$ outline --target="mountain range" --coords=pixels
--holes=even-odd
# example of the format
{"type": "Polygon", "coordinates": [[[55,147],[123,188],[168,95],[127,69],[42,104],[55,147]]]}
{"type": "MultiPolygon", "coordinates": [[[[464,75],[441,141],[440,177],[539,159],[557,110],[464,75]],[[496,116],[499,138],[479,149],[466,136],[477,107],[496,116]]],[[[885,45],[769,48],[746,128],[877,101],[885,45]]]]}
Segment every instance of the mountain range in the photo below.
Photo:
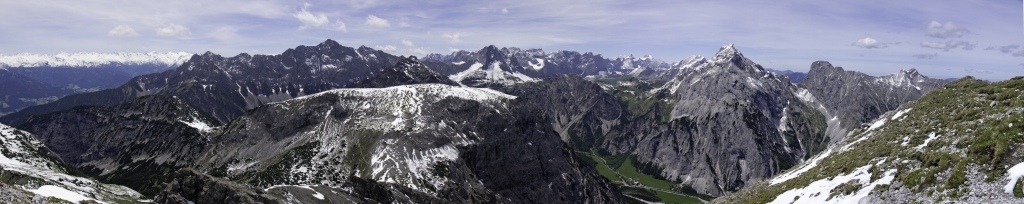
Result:
{"type": "Polygon", "coordinates": [[[158,202],[333,202],[606,203],[664,201],[675,199],[708,200],[764,184],[765,180],[829,154],[879,117],[944,86],[947,81],[927,78],[913,69],[877,77],[833,67],[825,61],[813,62],[806,78],[797,83],[748,59],[733,45],[724,46],[710,59],[695,55],[671,64],[649,57],[621,56],[610,60],[597,54],[488,46],[476,52],[460,51],[447,55],[431,54],[422,58],[393,55],[366,47],[350,48],[329,40],[314,46],[299,46],[277,55],[238,55],[226,58],[209,52],[192,56],[175,69],[135,77],[115,88],[76,94],[0,117],[0,121],[30,133],[58,159],[96,181],[127,186],[158,202]]]}
{"type": "Polygon", "coordinates": [[[0,89],[6,90],[0,93],[0,117],[30,106],[45,104],[71,94],[97,91],[116,87],[121,85],[135,76],[152,73],[160,72],[175,68],[188,59],[193,54],[184,52],[170,53],[151,53],[115,53],[111,54],[97,53],[62,53],[55,55],[41,55],[24,53],[15,55],[0,55],[0,75],[4,80],[0,81],[0,89]]]}

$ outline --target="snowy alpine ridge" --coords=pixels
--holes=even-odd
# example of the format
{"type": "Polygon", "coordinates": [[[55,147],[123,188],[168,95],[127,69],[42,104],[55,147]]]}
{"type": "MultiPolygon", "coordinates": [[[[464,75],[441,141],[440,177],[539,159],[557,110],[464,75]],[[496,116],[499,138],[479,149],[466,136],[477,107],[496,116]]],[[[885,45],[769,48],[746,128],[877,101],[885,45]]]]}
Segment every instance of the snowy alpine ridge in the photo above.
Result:
{"type": "Polygon", "coordinates": [[[46,54],[39,54],[23,53],[12,55],[0,55],[0,68],[31,67],[94,67],[108,65],[159,65],[167,67],[175,67],[191,58],[195,54],[186,52],[171,52],[161,53],[155,52],[141,53],[122,52],[114,53],[98,53],[90,52],[68,53],[61,53],[52,55],[46,54]]]}

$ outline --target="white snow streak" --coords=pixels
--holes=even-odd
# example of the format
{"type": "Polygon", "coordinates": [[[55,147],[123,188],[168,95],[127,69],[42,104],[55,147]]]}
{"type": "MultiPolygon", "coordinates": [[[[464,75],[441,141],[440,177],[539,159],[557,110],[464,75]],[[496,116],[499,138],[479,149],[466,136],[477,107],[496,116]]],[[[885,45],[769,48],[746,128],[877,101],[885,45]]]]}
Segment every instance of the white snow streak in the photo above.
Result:
{"type": "Polygon", "coordinates": [[[863,198],[869,195],[872,190],[878,185],[889,184],[894,180],[896,171],[895,169],[889,170],[885,172],[883,177],[873,182],[869,183],[872,174],[868,170],[872,165],[866,165],[855,170],[851,174],[838,175],[830,179],[824,179],[812,182],[807,186],[803,188],[789,190],[779,195],[770,203],[774,204],[807,203],[811,204],[830,203],[856,204],[863,198]],[[864,186],[851,195],[836,195],[830,199],[829,198],[832,190],[842,184],[852,181],[856,181],[864,186]],[[798,197],[800,199],[793,200],[798,197]]]}

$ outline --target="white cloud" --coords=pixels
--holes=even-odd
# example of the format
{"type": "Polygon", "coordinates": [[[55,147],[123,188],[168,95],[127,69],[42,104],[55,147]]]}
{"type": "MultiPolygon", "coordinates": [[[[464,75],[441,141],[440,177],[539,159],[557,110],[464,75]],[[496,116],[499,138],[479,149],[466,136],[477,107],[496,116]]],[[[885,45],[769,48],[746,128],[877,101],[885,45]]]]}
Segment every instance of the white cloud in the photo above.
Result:
{"type": "Polygon", "coordinates": [[[412,25],[407,22],[400,22],[399,25],[399,27],[412,27],[410,26],[412,25]]]}
{"type": "Polygon", "coordinates": [[[336,21],[335,25],[335,29],[343,32],[347,32],[346,24],[340,21],[336,21]]]}
{"type": "Polygon", "coordinates": [[[926,48],[941,49],[945,51],[962,47],[963,50],[973,50],[977,45],[964,41],[957,41],[953,41],[941,42],[921,42],[921,46],[926,48]]]}
{"type": "MultiPolygon", "coordinates": [[[[329,20],[326,15],[322,13],[318,14],[313,14],[309,12],[304,8],[293,15],[293,16],[301,22],[302,22],[302,26],[299,27],[300,30],[309,28],[313,28],[326,26],[329,24],[329,20]]],[[[306,5],[308,6],[308,2],[306,5]]]]}
{"type": "Polygon", "coordinates": [[[936,21],[933,21],[927,25],[925,29],[928,36],[943,39],[953,37],[960,37],[971,32],[967,29],[956,25],[951,22],[947,22],[943,24],[936,21]]]}
{"type": "Polygon", "coordinates": [[[461,33],[449,34],[446,33],[442,35],[442,37],[447,38],[448,38],[451,43],[456,43],[461,42],[461,41],[460,37],[461,33]]]}
{"type": "Polygon", "coordinates": [[[407,49],[410,52],[415,53],[413,54],[425,55],[429,54],[429,51],[423,48],[417,47],[411,47],[407,49]]]}
{"type": "Polygon", "coordinates": [[[931,59],[937,56],[937,54],[917,54],[915,55],[912,56],[918,59],[931,59]]]}
{"type": "Polygon", "coordinates": [[[377,49],[386,52],[393,52],[397,50],[397,47],[395,46],[390,45],[380,46],[379,45],[374,47],[377,49]]]}
{"type": "Polygon", "coordinates": [[[366,19],[365,25],[368,25],[378,27],[390,27],[390,22],[387,20],[378,17],[373,15],[368,15],[366,19]]]}
{"type": "Polygon", "coordinates": [[[876,40],[872,38],[868,37],[866,37],[855,42],[853,45],[856,46],[863,48],[869,49],[876,48],[884,48],[888,46],[884,43],[880,43],[876,40]]]}
{"type": "Polygon", "coordinates": [[[345,23],[337,19],[332,25],[329,18],[323,13],[319,13],[315,14],[306,10],[306,9],[312,5],[308,3],[304,3],[304,7],[299,11],[292,15],[303,24],[297,29],[302,30],[313,28],[318,28],[336,30],[344,32],[347,32],[347,28],[345,23]]]}
{"type": "Polygon", "coordinates": [[[414,45],[415,44],[411,41],[404,39],[402,39],[401,42],[403,45],[413,47],[414,45]]]}
{"type": "Polygon", "coordinates": [[[176,37],[183,38],[191,36],[191,33],[188,27],[183,26],[179,24],[176,24],[172,23],[167,26],[162,28],[157,29],[157,35],[161,36],[172,37],[176,37]]]}
{"type": "Polygon", "coordinates": [[[108,32],[107,36],[118,37],[134,37],[138,36],[138,34],[135,30],[128,26],[124,25],[119,25],[113,29],[108,32]]]}
{"type": "Polygon", "coordinates": [[[452,52],[458,52],[462,50],[458,49],[449,47],[449,51],[452,52]]]}
{"type": "Polygon", "coordinates": [[[503,8],[501,11],[501,13],[506,14],[509,12],[507,8],[503,8]]]}

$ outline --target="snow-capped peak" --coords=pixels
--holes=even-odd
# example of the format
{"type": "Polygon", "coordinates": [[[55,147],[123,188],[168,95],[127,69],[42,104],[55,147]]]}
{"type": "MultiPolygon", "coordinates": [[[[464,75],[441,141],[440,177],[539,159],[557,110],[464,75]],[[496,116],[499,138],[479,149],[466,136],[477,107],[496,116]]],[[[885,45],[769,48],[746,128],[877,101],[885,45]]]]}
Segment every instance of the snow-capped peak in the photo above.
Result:
{"type": "Polygon", "coordinates": [[[742,54],[735,48],[734,44],[729,44],[727,45],[720,48],[720,49],[712,60],[717,61],[731,59],[737,56],[742,56],[742,54]]]}
{"type": "Polygon", "coordinates": [[[64,52],[55,55],[23,53],[12,55],[0,55],[0,67],[91,67],[107,65],[143,65],[147,64],[165,66],[169,67],[178,66],[182,63],[190,59],[193,53],[183,52],[173,52],[161,53],[157,52],[139,53],[122,52],[116,53],[97,53],[93,52],[63,53],[64,52]]]}
{"type": "Polygon", "coordinates": [[[921,89],[917,84],[917,82],[921,82],[924,78],[917,70],[913,68],[909,70],[900,70],[899,72],[892,74],[878,77],[874,80],[879,83],[885,83],[897,87],[901,87],[905,86],[912,87],[919,90],[921,89]]]}
{"type": "Polygon", "coordinates": [[[638,60],[650,60],[654,59],[653,56],[652,56],[648,54],[646,55],[645,55],[638,60]]]}

